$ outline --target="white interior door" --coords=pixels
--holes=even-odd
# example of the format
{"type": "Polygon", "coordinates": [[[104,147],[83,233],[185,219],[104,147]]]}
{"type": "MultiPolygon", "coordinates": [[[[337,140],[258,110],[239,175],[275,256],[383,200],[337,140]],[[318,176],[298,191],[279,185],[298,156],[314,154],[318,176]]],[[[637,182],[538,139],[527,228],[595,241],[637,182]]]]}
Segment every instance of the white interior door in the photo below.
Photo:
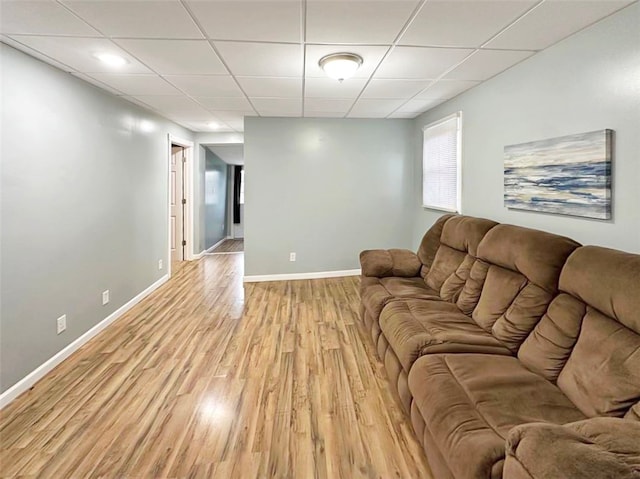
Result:
{"type": "Polygon", "coordinates": [[[170,205],[171,213],[170,217],[171,227],[171,261],[180,261],[184,260],[184,239],[183,230],[184,198],[183,171],[185,159],[184,148],[172,145],[170,189],[170,205]]]}

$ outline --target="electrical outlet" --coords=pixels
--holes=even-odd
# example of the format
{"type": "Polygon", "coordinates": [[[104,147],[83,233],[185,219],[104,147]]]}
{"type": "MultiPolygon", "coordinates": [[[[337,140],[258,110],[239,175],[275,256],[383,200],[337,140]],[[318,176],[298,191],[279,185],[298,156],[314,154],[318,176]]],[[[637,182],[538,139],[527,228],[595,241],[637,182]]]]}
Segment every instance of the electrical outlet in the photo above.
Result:
{"type": "Polygon", "coordinates": [[[56,323],[57,321],[57,334],[61,334],[62,332],[66,330],[66,315],[62,315],[61,317],[57,318],[56,323]]]}
{"type": "Polygon", "coordinates": [[[163,269],[163,260],[161,259],[159,260],[158,261],[158,269],[161,270],[163,269]]]}
{"type": "Polygon", "coordinates": [[[296,260],[296,254],[295,252],[291,252],[290,255],[289,261],[291,262],[295,262],[296,260]]]}
{"type": "Polygon", "coordinates": [[[104,305],[108,304],[110,299],[110,295],[109,290],[107,290],[102,293],[102,304],[104,305]]]}

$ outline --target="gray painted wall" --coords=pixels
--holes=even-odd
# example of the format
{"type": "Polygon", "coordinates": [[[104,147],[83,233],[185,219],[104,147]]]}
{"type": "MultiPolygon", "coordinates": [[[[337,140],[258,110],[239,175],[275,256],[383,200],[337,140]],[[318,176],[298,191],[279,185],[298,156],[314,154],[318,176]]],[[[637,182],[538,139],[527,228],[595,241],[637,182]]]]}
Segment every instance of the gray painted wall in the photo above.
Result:
{"type": "Polygon", "coordinates": [[[411,195],[406,193],[412,188],[413,141],[413,123],[409,120],[304,119],[297,118],[245,118],[245,125],[245,275],[255,275],[343,270],[359,268],[358,253],[365,248],[405,247],[410,245],[411,195]],[[297,252],[297,262],[289,262],[289,252],[297,252]]]}
{"type": "Polygon", "coordinates": [[[7,46],[0,45],[2,72],[1,223],[0,389],[4,391],[146,288],[166,274],[168,213],[167,133],[193,140],[191,132],[7,46]],[[56,317],[67,314],[67,330],[56,336],[56,317]],[[101,292],[110,289],[110,303],[102,307],[101,292]],[[143,120],[155,129],[149,133],[141,130],[143,120]],[[164,270],[158,270],[158,259],[164,259],[164,270]]]}
{"type": "Polygon", "coordinates": [[[415,122],[416,149],[413,246],[417,245],[425,231],[441,213],[422,209],[421,201],[422,126],[459,110],[463,110],[463,184],[462,203],[463,213],[545,230],[569,236],[585,244],[596,244],[640,253],[640,28],[640,4],[634,4],[595,25],[536,55],[500,75],[417,118],[415,122]],[[613,218],[610,222],[546,214],[508,210],[503,205],[503,147],[508,145],[606,128],[615,130],[613,218]]]}
{"type": "Polygon", "coordinates": [[[227,236],[227,187],[228,165],[215,154],[206,148],[206,160],[205,173],[205,249],[209,248],[227,236]]]}

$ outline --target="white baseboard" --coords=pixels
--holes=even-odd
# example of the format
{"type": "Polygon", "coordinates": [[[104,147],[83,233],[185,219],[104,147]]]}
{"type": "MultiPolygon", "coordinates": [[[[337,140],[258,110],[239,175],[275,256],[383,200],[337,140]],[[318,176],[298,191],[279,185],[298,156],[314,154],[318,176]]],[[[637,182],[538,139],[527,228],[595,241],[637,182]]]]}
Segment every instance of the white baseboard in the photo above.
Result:
{"type": "Polygon", "coordinates": [[[321,272],[299,273],[286,274],[264,275],[258,275],[244,276],[243,281],[244,283],[253,282],[278,281],[293,280],[318,279],[339,277],[361,275],[361,269],[354,269],[352,270],[345,270],[321,272]]]}
{"type": "Polygon", "coordinates": [[[15,384],[10,388],[0,395],[0,409],[4,408],[20,395],[25,392],[49,372],[103,330],[167,281],[169,276],[165,275],[93,327],[15,384]]]}
{"type": "Polygon", "coordinates": [[[227,236],[225,237],[224,237],[219,241],[212,246],[203,251],[202,255],[203,254],[209,253],[212,251],[217,247],[221,245],[222,243],[228,239],[231,239],[231,237],[227,236]]]}
{"type": "Polygon", "coordinates": [[[204,250],[199,253],[195,254],[192,255],[192,260],[197,260],[201,258],[206,254],[206,250],[204,250]]]}

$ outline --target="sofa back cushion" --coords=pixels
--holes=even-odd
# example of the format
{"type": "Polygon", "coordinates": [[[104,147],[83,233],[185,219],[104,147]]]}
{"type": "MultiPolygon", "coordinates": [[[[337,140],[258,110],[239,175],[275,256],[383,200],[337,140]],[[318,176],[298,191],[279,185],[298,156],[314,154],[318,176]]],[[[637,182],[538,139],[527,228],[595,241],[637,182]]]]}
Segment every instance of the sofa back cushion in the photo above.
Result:
{"type": "Polygon", "coordinates": [[[541,375],[550,381],[555,382],[570,355],[578,337],[583,319],[586,313],[586,304],[572,296],[565,293],[561,293],[552,300],[547,311],[531,333],[525,340],[518,352],[518,357],[523,364],[531,370],[541,375]]]}
{"type": "Polygon", "coordinates": [[[441,297],[446,301],[455,302],[470,273],[476,258],[478,245],[487,232],[493,228],[497,223],[486,219],[463,216],[453,216],[446,221],[443,226],[439,244],[432,263],[424,278],[427,286],[439,292],[441,297]]]}
{"type": "Polygon", "coordinates": [[[477,324],[492,334],[515,353],[546,311],[557,291],[558,281],[562,267],[568,256],[580,245],[571,239],[536,230],[503,224],[494,227],[487,233],[478,246],[477,255],[478,260],[474,265],[457,300],[458,307],[465,312],[471,311],[471,315],[477,324]]]}
{"type": "Polygon", "coordinates": [[[640,399],[640,256],[599,247],[589,246],[580,248],[572,254],[561,274],[560,289],[586,305],[586,313],[583,318],[576,343],[556,382],[560,388],[586,416],[609,416],[624,417],[640,399]]]}
{"type": "Polygon", "coordinates": [[[420,273],[423,279],[427,275],[433,263],[437,251],[440,246],[442,231],[445,223],[455,215],[451,214],[447,214],[440,217],[425,234],[422,239],[417,252],[417,255],[423,266],[422,267],[420,273]]]}

